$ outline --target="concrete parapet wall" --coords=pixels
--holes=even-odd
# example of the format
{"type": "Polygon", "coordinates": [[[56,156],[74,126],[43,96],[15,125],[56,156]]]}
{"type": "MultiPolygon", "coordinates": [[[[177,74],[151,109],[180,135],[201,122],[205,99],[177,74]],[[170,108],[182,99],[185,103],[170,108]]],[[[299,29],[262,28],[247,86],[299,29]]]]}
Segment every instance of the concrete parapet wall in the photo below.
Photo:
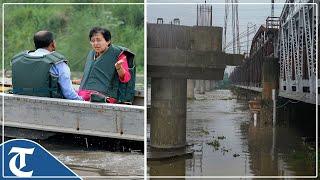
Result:
{"type": "Polygon", "coordinates": [[[222,28],[220,27],[190,26],[185,26],[166,24],[148,24],[147,27],[148,37],[147,41],[148,45],[148,48],[167,48],[189,50],[200,50],[207,51],[214,50],[221,51],[222,47],[221,42],[222,44],[222,28]]]}

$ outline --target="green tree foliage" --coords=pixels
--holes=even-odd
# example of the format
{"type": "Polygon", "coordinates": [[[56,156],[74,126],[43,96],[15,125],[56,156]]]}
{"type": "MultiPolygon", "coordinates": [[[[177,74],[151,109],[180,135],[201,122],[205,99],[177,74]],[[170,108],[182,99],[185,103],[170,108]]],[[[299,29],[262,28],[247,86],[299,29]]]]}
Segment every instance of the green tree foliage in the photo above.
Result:
{"type": "Polygon", "coordinates": [[[218,80],[217,89],[229,89],[231,85],[231,82],[229,78],[229,74],[228,73],[224,73],[224,77],[223,80],[219,81],[218,80]]]}
{"type": "Polygon", "coordinates": [[[111,31],[112,39],[112,43],[126,47],[133,51],[136,55],[135,61],[139,73],[143,73],[144,49],[144,29],[143,24],[144,20],[143,9],[143,4],[123,4],[111,5],[109,4],[87,5],[29,5],[6,5],[4,16],[5,32],[4,37],[5,47],[5,69],[10,69],[10,60],[15,54],[21,51],[34,49],[33,40],[33,34],[40,30],[49,30],[54,32],[57,44],[57,51],[62,53],[68,58],[70,67],[72,71],[83,71],[87,53],[91,48],[88,35],[91,28],[97,26],[105,27],[111,31]]]}
{"type": "Polygon", "coordinates": [[[116,6],[112,11],[115,16],[119,17],[119,18],[124,24],[125,25],[131,25],[137,27],[142,27],[144,22],[143,6],[116,6]]]}

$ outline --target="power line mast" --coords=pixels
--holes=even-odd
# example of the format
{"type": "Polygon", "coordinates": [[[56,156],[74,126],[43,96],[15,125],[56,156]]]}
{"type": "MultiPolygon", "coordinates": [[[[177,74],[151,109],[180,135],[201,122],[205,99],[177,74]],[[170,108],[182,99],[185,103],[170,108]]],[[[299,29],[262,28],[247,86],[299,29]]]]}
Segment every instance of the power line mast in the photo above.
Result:
{"type": "Polygon", "coordinates": [[[240,47],[239,30],[239,26],[238,9],[238,0],[231,0],[232,2],[232,26],[233,42],[233,53],[239,53],[240,55],[240,47]]]}
{"type": "Polygon", "coordinates": [[[227,28],[228,24],[229,8],[231,4],[231,16],[232,14],[231,21],[232,41],[233,48],[232,49],[234,54],[237,53],[241,54],[240,53],[241,50],[239,32],[239,20],[238,9],[238,5],[239,1],[237,0],[225,0],[225,14],[224,21],[225,19],[224,26],[224,46],[223,50],[225,51],[227,47],[227,42],[226,44],[227,38],[226,39],[227,33],[227,28]]]}
{"type": "Polygon", "coordinates": [[[223,41],[224,47],[223,45],[223,50],[225,53],[227,46],[226,48],[227,44],[227,38],[226,40],[227,32],[228,19],[229,11],[229,4],[227,3],[231,2],[229,0],[225,0],[225,9],[224,24],[224,37],[223,41]]]}
{"type": "MultiPolygon", "coordinates": [[[[239,29],[239,23],[238,8],[238,4],[236,4],[235,7],[235,12],[236,26],[236,32],[237,42],[238,54],[240,54],[241,49],[239,48],[241,48],[240,44],[239,29]]],[[[238,3],[238,0],[236,0],[236,3],[238,3]]]]}
{"type": "MultiPolygon", "coordinates": [[[[247,34],[246,32],[247,38],[246,43],[247,47],[246,51],[246,55],[248,58],[250,51],[250,47],[249,47],[251,43],[249,42],[251,42],[250,39],[250,35],[255,33],[256,31],[256,24],[251,23],[253,22],[248,22],[247,25],[247,34]]],[[[240,38],[241,40],[241,35],[240,38]]]]}
{"type": "Polygon", "coordinates": [[[274,17],[274,0],[271,0],[271,17],[274,17]]]}
{"type": "MultiPolygon", "coordinates": [[[[212,9],[212,5],[208,4],[203,4],[198,5],[197,3],[197,26],[212,26],[213,24],[212,9]]],[[[204,2],[206,3],[206,1],[204,2]]]]}

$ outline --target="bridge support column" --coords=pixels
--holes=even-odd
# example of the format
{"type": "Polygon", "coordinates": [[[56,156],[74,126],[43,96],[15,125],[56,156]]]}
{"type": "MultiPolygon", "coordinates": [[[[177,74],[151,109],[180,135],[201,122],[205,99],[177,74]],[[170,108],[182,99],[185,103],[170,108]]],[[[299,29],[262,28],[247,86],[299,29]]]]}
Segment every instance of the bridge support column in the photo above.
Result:
{"type": "Polygon", "coordinates": [[[189,79],[187,81],[187,98],[190,99],[194,99],[194,95],[195,85],[195,80],[189,79]]]}
{"type": "Polygon", "coordinates": [[[194,93],[199,93],[200,89],[199,82],[199,80],[194,80],[195,86],[194,93]]]}
{"type": "Polygon", "coordinates": [[[277,59],[273,58],[265,58],[263,63],[262,72],[262,82],[263,86],[262,93],[262,101],[263,99],[264,103],[262,103],[260,118],[262,124],[271,125],[273,121],[273,113],[277,112],[273,112],[272,89],[275,89],[275,97],[277,97],[279,84],[278,85],[279,79],[279,66],[277,62],[277,59]]]}
{"type": "Polygon", "coordinates": [[[178,148],[185,147],[186,141],[186,111],[187,89],[187,79],[155,78],[151,78],[151,97],[152,101],[151,105],[150,138],[150,146],[157,148],[178,148]]]}
{"type": "Polygon", "coordinates": [[[211,90],[211,81],[209,80],[205,80],[205,91],[207,91],[207,92],[211,90]]]}
{"type": "Polygon", "coordinates": [[[279,84],[278,85],[279,79],[279,66],[277,62],[277,59],[273,58],[265,58],[263,65],[262,74],[262,80],[263,88],[262,95],[262,99],[267,100],[272,100],[272,89],[276,89],[276,92],[278,92],[279,84]]]}
{"type": "Polygon", "coordinates": [[[200,94],[204,94],[205,92],[205,80],[195,80],[196,92],[196,93],[200,94]]]}
{"type": "Polygon", "coordinates": [[[216,81],[215,80],[211,80],[210,83],[210,87],[212,91],[214,89],[216,85],[216,81]]]}
{"type": "Polygon", "coordinates": [[[199,94],[204,94],[205,92],[205,84],[204,80],[198,80],[199,82],[199,94]]]}
{"type": "MultiPolygon", "coordinates": [[[[187,90],[187,79],[199,79],[222,80],[226,64],[237,62],[241,62],[243,55],[227,54],[221,51],[221,40],[223,29],[220,27],[204,27],[196,26],[192,27],[164,24],[147,24],[148,38],[148,46],[147,50],[148,58],[148,76],[151,77],[151,96],[150,121],[150,148],[154,156],[159,156],[160,151],[166,152],[160,157],[167,156],[172,156],[179,152],[173,152],[170,148],[185,149],[186,139],[186,112],[187,90]]],[[[205,90],[204,80],[198,80],[197,83],[200,93],[204,94],[205,90]]],[[[181,154],[187,154],[183,150],[181,154]]]]}

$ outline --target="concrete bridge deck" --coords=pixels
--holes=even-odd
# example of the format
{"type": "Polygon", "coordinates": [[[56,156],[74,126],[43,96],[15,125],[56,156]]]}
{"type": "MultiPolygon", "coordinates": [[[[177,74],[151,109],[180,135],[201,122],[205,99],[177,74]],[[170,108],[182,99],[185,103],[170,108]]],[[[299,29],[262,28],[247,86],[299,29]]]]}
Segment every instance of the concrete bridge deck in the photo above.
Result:
{"type": "Polygon", "coordinates": [[[247,86],[239,85],[233,85],[234,87],[238,87],[239,88],[253,91],[258,92],[262,93],[260,92],[262,92],[262,88],[260,87],[247,86]]]}

